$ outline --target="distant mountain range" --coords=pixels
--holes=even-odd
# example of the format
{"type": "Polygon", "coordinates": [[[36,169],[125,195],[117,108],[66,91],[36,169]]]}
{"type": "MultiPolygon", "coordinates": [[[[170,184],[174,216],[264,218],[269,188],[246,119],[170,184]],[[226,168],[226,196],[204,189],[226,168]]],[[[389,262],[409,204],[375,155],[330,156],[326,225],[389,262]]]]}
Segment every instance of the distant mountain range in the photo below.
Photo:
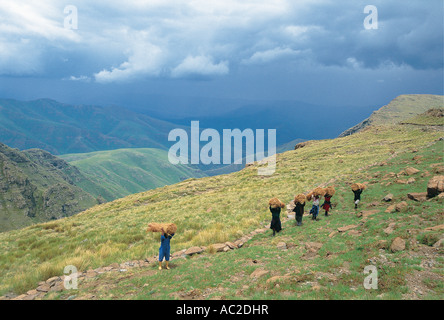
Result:
{"type": "Polygon", "coordinates": [[[194,99],[190,98],[184,101],[163,99],[148,101],[145,109],[139,107],[131,110],[115,106],[107,107],[84,105],[70,105],[47,99],[43,99],[27,102],[0,98],[0,141],[10,146],[23,150],[31,148],[39,148],[55,154],[81,153],[128,148],[151,148],[168,149],[173,143],[168,141],[168,134],[172,129],[181,128],[188,131],[192,120],[199,120],[201,129],[212,128],[221,133],[223,129],[277,129],[277,146],[287,144],[295,139],[317,139],[332,138],[354,125],[376,108],[331,107],[311,105],[302,102],[284,101],[251,102],[242,100],[194,99]],[[159,103],[165,103],[167,107],[162,107],[159,103]]]}
{"type": "Polygon", "coordinates": [[[23,150],[31,148],[41,148],[54,154],[83,153],[104,150],[110,150],[122,148],[136,148],[147,147],[167,149],[168,141],[168,133],[179,126],[122,108],[114,107],[105,107],[81,105],[77,106],[69,105],[46,99],[25,102],[21,101],[0,99],[0,141],[10,146],[23,150]]]}

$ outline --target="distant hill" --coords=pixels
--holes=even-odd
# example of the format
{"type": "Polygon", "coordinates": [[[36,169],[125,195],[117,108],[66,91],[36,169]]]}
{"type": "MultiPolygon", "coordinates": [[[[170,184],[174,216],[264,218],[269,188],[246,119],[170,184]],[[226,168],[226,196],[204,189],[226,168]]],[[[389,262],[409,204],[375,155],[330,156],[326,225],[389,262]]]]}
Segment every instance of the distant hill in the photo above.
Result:
{"type": "MultiPolygon", "coordinates": [[[[137,148],[135,149],[122,149],[79,154],[70,154],[61,156],[61,158],[67,161],[72,165],[80,169],[88,177],[95,181],[100,181],[101,185],[109,194],[100,194],[107,200],[112,200],[132,194],[176,183],[189,178],[195,178],[207,176],[199,170],[185,165],[172,165],[168,160],[168,152],[164,150],[149,148],[137,148]]],[[[94,194],[97,192],[84,186],[84,189],[94,194]]]]}
{"type": "MultiPolygon", "coordinates": [[[[0,99],[0,141],[11,147],[26,150],[32,148],[37,148],[45,150],[55,155],[88,153],[100,151],[123,149],[152,148],[167,150],[174,142],[168,142],[168,134],[172,129],[181,128],[189,132],[190,121],[202,119],[200,128],[211,127],[216,129],[222,134],[222,129],[249,128],[276,128],[275,123],[280,123],[277,134],[278,152],[291,150],[294,144],[293,139],[301,127],[298,123],[296,132],[293,125],[281,121],[281,114],[278,119],[267,115],[268,107],[264,107],[263,112],[256,114],[256,108],[245,107],[233,112],[233,108],[240,108],[238,103],[228,100],[218,101],[213,99],[205,100],[194,99],[187,101],[188,111],[191,107],[191,103],[196,103],[201,115],[192,119],[182,119],[179,112],[175,117],[169,114],[178,124],[156,119],[147,115],[116,106],[110,107],[83,105],[76,106],[62,103],[48,99],[41,99],[27,102],[7,99],[0,99]],[[212,108],[219,108],[224,111],[223,115],[212,111],[212,118],[202,116],[203,108],[206,103],[215,105],[206,105],[207,109],[212,108]],[[233,103],[230,107],[223,108],[223,103],[233,103]],[[264,118],[256,123],[257,119],[264,118]]],[[[199,165],[195,167],[209,175],[225,174],[242,169],[244,165],[199,165]]],[[[105,199],[115,199],[112,194],[104,195],[105,199]]],[[[289,114],[283,118],[294,119],[293,115],[289,114]]],[[[131,190],[143,191],[133,186],[131,190]]],[[[128,194],[122,190],[118,194],[128,194]]],[[[289,110],[284,113],[293,112],[289,110]]]]}
{"type": "Polygon", "coordinates": [[[396,124],[434,108],[444,108],[444,97],[439,95],[412,94],[410,95],[402,95],[393,100],[387,105],[372,113],[370,117],[340,134],[339,137],[342,137],[353,134],[370,125],[385,125],[396,124]]]}
{"type": "Polygon", "coordinates": [[[81,184],[87,185],[93,188],[100,188],[87,178],[76,168],[71,166],[65,161],[55,157],[43,150],[29,150],[23,152],[0,143],[0,231],[4,231],[23,227],[38,222],[43,222],[73,215],[98,203],[97,199],[76,185],[81,184]]]}
{"type": "Polygon", "coordinates": [[[43,149],[53,154],[81,153],[104,150],[109,150],[123,148],[149,147],[167,149],[169,131],[179,126],[119,107],[106,107],[82,105],[76,106],[60,103],[54,100],[44,99],[26,102],[14,100],[0,99],[0,140],[9,146],[23,150],[33,148],[43,149]]]}

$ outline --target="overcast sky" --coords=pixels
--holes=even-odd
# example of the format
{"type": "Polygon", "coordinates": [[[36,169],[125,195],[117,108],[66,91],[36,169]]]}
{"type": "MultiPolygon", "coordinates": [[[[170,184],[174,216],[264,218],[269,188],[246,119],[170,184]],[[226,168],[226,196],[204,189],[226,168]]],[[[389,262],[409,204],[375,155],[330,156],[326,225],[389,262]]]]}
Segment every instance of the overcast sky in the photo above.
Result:
{"type": "MultiPolygon", "coordinates": [[[[390,1],[384,0],[361,1],[357,0],[199,0],[189,1],[167,0],[97,0],[70,0],[66,2],[58,0],[0,0],[0,97],[6,98],[29,99],[47,97],[70,103],[123,104],[127,101],[142,105],[151,94],[244,99],[298,100],[323,105],[368,105],[385,103],[403,93],[424,93],[443,94],[443,0],[390,1]],[[373,5],[378,14],[377,29],[366,29],[364,21],[373,11],[363,12],[366,5],[373,5]],[[71,18],[75,12],[68,5],[74,6],[78,13],[77,29],[71,18]]],[[[375,27],[376,19],[368,20],[367,26],[375,27]]]]}

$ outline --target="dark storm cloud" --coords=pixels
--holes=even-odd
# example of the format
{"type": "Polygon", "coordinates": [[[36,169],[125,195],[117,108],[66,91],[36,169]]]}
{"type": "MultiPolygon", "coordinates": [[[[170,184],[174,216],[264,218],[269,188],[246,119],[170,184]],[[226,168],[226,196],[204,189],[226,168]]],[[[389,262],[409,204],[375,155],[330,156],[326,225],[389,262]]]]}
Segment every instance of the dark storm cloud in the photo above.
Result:
{"type": "Polygon", "coordinates": [[[131,95],[133,100],[145,101],[142,93],[208,95],[256,98],[278,98],[332,101],[344,101],[339,88],[347,88],[352,92],[345,101],[351,103],[373,91],[386,92],[386,96],[415,91],[442,94],[443,41],[443,0],[414,1],[308,0],[196,0],[190,1],[168,0],[97,1],[77,0],[70,1],[78,10],[78,29],[71,30],[64,27],[65,4],[57,0],[31,1],[1,0],[0,5],[0,74],[6,82],[9,77],[32,77],[37,81],[44,78],[62,82],[49,87],[65,89],[54,92],[36,83],[42,95],[53,96],[65,91],[67,97],[79,96],[73,88],[82,88],[82,96],[91,97],[97,92],[111,100],[120,101],[131,95]],[[367,5],[374,5],[378,12],[378,29],[364,29],[364,20],[370,14],[363,11],[367,5]],[[111,84],[129,84],[117,90],[111,84]],[[79,86],[81,82],[89,86],[79,86]]]}
{"type": "Polygon", "coordinates": [[[322,65],[338,65],[348,67],[377,68],[389,64],[410,66],[416,69],[442,68],[442,1],[398,1],[375,1],[371,3],[378,9],[379,25],[378,30],[364,30],[363,23],[366,15],[363,11],[366,1],[217,1],[130,1],[124,5],[116,1],[72,1],[79,11],[79,30],[67,30],[63,28],[64,9],[55,1],[45,1],[43,6],[26,0],[27,6],[18,6],[14,0],[1,2],[0,9],[2,16],[8,17],[2,25],[0,60],[0,72],[4,74],[19,73],[53,73],[60,77],[58,70],[65,70],[74,73],[73,66],[77,68],[77,76],[84,75],[102,82],[110,82],[150,76],[182,77],[194,74],[219,76],[228,74],[231,67],[242,63],[259,64],[290,57],[303,63],[309,61],[322,65]]]}

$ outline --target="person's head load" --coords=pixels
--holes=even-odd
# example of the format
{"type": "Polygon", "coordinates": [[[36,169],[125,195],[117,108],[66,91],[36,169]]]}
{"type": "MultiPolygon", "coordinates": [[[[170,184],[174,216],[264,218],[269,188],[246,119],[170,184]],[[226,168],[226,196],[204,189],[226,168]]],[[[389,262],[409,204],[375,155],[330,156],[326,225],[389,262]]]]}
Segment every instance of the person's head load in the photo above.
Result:
{"type": "Polygon", "coordinates": [[[326,193],[325,194],[326,197],[329,197],[327,196],[332,197],[335,193],[335,188],[333,186],[329,186],[325,188],[326,193]]]}
{"type": "Polygon", "coordinates": [[[177,226],[173,223],[152,223],[148,224],[147,232],[159,232],[165,234],[172,235],[176,233],[177,231],[177,226]]]}
{"type": "Polygon", "coordinates": [[[285,206],[286,205],[277,198],[273,198],[269,200],[269,206],[272,208],[284,208],[285,206]]]}
{"type": "Polygon", "coordinates": [[[303,194],[299,194],[295,196],[294,201],[295,204],[299,204],[298,203],[302,205],[303,204],[305,204],[306,198],[307,197],[303,194]]]}
{"type": "Polygon", "coordinates": [[[353,183],[351,186],[352,191],[356,191],[360,190],[362,191],[366,189],[366,185],[365,185],[361,183],[353,183]]]}

